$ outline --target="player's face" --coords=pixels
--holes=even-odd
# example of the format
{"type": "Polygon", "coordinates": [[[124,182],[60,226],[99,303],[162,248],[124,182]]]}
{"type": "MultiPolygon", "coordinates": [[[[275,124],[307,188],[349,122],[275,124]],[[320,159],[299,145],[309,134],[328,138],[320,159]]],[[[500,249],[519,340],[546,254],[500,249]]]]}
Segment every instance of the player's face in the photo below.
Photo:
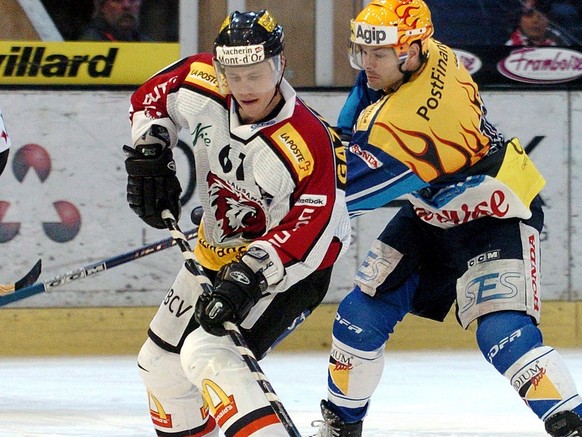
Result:
{"type": "Polygon", "coordinates": [[[249,123],[257,122],[267,116],[279,100],[273,98],[276,93],[276,87],[278,76],[270,63],[265,61],[260,63],[247,66],[229,67],[224,67],[224,73],[229,89],[239,106],[240,111],[240,115],[244,122],[249,123]]]}
{"type": "Polygon", "coordinates": [[[366,72],[369,86],[377,90],[390,88],[402,81],[404,76],[399,68],[399,60],[394,49],[390,47],[364,46],[360,46],[362,67],[366,72]]]}

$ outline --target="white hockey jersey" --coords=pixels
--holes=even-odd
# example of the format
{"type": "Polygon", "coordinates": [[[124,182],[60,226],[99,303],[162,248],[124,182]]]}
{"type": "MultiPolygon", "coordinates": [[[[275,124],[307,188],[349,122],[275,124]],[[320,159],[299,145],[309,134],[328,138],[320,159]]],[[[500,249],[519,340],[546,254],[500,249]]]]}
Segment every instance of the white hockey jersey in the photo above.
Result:
{"type": "Polygon", "coordinates": [[[215,270],[234,259],[250,245],[260,247],[268,252],[273,265],[263,272],[273,292],[283,291],[316,270],[331,266],[349,245],[350,227],[345,200],[344,186],[346,175],[345,151],[339,139],[324,121],[298,98],[290,85],[284,79],[280,86],[285,102],[283,107],[273,118],[258,124],[242,125],[236,112],[236,100],[219,93],[211,54],[199,54],[181,60],[153,76],[132,95],[130,113],[134,143],[154,123],[168,128],[173,146],[177,143],[179,130],[188,129],[195,157],[197,186],[204,213],[195,252],[198,260],[204,267],[215,270]]]}

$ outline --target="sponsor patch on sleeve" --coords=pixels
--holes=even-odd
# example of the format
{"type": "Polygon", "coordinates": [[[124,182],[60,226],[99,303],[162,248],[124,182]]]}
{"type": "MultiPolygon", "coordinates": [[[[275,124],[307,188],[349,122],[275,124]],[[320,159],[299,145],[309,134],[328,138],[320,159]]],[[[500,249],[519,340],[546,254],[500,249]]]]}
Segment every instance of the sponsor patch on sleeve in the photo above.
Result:
{"type": "Polygon", "coordinates": [[[384,164],[373,154],[370,151],[364,150],[357,144],[351,144],[349,147],[349,151],[356,156],[363,160],[368,167],[372,169],[377,169],[384,164]]]}
{"type": "Polygon", "coordinates": [[[218,92],[218,83],[216,78],[216,74],[213,66],[207,64],[202,62],[193,62],[190,68],[190,72],[187,77],[185,81],[186,82],[192,83],[215,92],[218,92]]]}
{"type": "Polygon", "coordinates": [[[287,123],[273,133],[272,138],[293,165],[300,181],[309,176],[313,170],[313,158],[308,147],[306,142],[293,126],[289,123],[287,123]]]}

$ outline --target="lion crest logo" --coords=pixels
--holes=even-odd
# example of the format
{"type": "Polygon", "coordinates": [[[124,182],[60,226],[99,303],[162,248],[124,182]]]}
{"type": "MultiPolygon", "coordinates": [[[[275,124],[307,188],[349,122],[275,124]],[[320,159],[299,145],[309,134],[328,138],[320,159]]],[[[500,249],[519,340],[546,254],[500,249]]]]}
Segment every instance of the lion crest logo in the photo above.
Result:
{"type": "Polygon", "coordinates": [[[215,216],[222,233],[221,241],[237,236],[241,236],[246,239],[253,239],[264,234],[266,230],[266,217],[260,202],[252,198],[246,193],[232,186],[215,175],[210,173],[207,178],[211,205],[216,209],[215,216]]]}

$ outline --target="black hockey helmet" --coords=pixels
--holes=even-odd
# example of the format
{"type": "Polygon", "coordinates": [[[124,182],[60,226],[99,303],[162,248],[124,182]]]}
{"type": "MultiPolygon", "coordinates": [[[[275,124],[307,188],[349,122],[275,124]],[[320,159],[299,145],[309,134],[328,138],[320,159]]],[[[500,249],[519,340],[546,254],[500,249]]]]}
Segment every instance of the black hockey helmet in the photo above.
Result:
{"type": "Polygon", "coordinates": [[[284,34],[283,29],[271,13],[265,9],[257,12],[232,12],[221,25],[218,35],[214,43],[214,57],[213,62],[216,72],[219,89],[222,94],[230,94],[230,90],[226,78],[225,68],[251,65],[266,61],[270,64],[273,72],[272,79],[272,84],[278,87],[282,79],[284,70],[284,60],[282,55],[284,34]]]}
{"type": "Polygon", "coordinates": [[[221,26],[217,37],[214,43],[214,55],[217,61],[224,65],[237,65],[233,63],[235,59],[228,56],[224,57],[224,48],[231,47],[251,46],[255,48],[256,56],[243,59],[243,56],[238,56],[238,65],[245,65],[256,63],[268,58],[281,54],[283,50],[283,44],[284,34],[283,29],[277,22],[273,15],[267,10],[261,10],[257,12],[232,12],[225,20],[221,26]]]}

